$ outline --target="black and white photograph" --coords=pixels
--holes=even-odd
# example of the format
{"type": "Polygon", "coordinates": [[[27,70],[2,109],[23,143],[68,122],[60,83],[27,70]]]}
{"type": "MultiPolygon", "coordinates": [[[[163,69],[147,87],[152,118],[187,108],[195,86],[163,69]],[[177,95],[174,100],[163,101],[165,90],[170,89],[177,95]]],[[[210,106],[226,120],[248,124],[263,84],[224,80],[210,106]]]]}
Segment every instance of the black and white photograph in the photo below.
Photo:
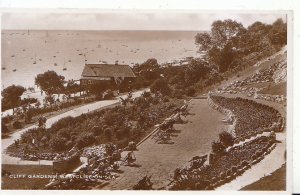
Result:
{"type": "Polygon", "coordinates": [[[290,163],[287,149],[288,135],[292,130],[287,128],[288,76],[289,59],[288,30],[291,14],[287,11],[179,11],[131,11],[70,12],[2,12],[1,19],[1,190],[148,190],[171,191],[287,191],[287,167],[290,163]]]}

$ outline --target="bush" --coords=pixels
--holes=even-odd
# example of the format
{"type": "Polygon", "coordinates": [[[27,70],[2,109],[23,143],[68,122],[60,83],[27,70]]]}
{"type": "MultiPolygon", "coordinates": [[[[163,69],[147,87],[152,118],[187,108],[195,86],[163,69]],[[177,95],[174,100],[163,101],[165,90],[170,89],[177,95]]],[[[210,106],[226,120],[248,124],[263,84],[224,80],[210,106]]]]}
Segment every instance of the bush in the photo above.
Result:
{"type": "Polygon", "coordinates": [[[237,168],[236,166],[232,166],[231,171],[233,172],[231,173],[236,173],[238,169],[237,168]]]}
{"type": "Polygon", "coordinates": [[[104,134],[106,138],[111,139],[112,135],[112,130],[110,128],[106,128],[104,131],[104,134]]]}
{"type": "Polygon", "coordinates": [[[66,140],[67,139],[60,137],[62,136],[55,135],[57,136],[53,136],[50,141],[49,144],[50,142],[50,146],[52,150],[57,151],[61,151],[66,149],[66,144],[65,146],[66,140]]]}
{"type": "Polygon", "coordinates": [[[225,146],[219,141],[214,141],[212,144],[212,151],[216,154],[223,154],[225,151],[225,146]]]}
{"type": "Polygon", "coordinates": [[[64,118],[63,118],[52,124],[51,129],[56,130],[58,130],[68,126],[72,125],[75,121],[74,117],[68,116],[64,118]]]}
{"type": "Polygon", "coordinates": [[[220,141],[224,146],[229,147],[227,146],[232,146],[234,143],[234,137],[229,133],[230,132],[224,131],[220,133],[219,136],[220,141]]]}
{"type": "Polygon", "coordinates": [[[194,87],[188,87],[185,92],[186,95],[189,96],[194,96],[196,92],[196,91],[194,87]]]}
{"type": "Polygon", "coordinates": [[[2,122],[6,123],[5,124],[9,123],[13,120],[13,116],[6,116],[2,118],[2,122]]]}
{"type": "Polygon", "coordinates": [[[18,121],[13,122],[13,127],[14,129],[18,129],[22,128],[22,123],[21,122],[17,120],[18,121]]]}
{"type": "Polygon", "coordinates": [[[2,124],[1,127],[2,133],[4,133],[8,132],[8,128],[2,120],[2,124]]]}
{"type": "Polygon", "coordinates": [[[249,165],[249,163],[245,160],[242,161],[242,166],[244,167],[249,165]]]}
{"type": "Polygon", "coordinates": [[[94,126],[92,129],[92,131],[95,136],[100,135],[103,131],[103,129],[99,126],[94,126]]]}
{"type": "Polygon", "coordinates": [[[231,176],[231,172],[232,174],[231,170],[227,170],[226,172],[226,176],[231,176]]]}
{"type": "Polygon", "coordinates": [[[94,138],[93,134],[88,134],[84,135],[84,136],[77,139],[77,143],[76,144],[77,148],[81,149],[82,148],[92,144],[95,142],[95,136],[94,138]]]}
{"type": "Polygon", "coordinates": [[[150,87],[151,92],[156,93],[160,92],[161,94],[166,95],[170,95],[171,93],[171,89],[166,79],[164,78],[160,78],[156,80],[155,80],[151,86],[150,87]]]}
{"type": "Polygon", "coordinates": [[[146,91],[144,91],[142,95],[142,97],[147,98],[151,96],[151,93],[146,91]]]}
{"type": "Polygon", "coordinates": [[[114,97],[114,95],[113,91],[109,89],[110,90],[105,91],[104,94],[104,99],[110,99],[114,97]]]}
{"type": "Polygon", "coordinates": [[[201,180],[195,184],[195,189],[198,190],[204,190],[208,185],[209,187],[210,182],[206,180],[201,180]]]}
{"type": "Polygon", "coordinates": [[[181,89],[175,89],[172,94],[173,97],[177,99],[182,99],[184,94],[183,90],[181,89]]]}

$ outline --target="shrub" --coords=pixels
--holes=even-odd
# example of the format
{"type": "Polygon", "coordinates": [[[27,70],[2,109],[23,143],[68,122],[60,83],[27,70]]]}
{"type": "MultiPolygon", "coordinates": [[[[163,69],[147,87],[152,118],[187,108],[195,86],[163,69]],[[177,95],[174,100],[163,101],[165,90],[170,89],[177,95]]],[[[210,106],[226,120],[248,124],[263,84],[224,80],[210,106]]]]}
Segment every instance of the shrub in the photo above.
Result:
{"type": "Polygon", "coordinates": [[[106,138],[111,139],[112,135],[112,129],[111,128],[107,128],[104,130],[104,134],[106,138]]]}
{"type": "Polygon", "coordinates": [[[181,176],[181,170],[178,168],[176,168],[174,172],[173,177],[174,180],[178,180],[181,176]]]}
{"type": "Polygon", "coordinates": [[[151,93],[146,91],[144,91],[142,95],[142,97],[147,98],[151,96],[151,93]]]}
{"type": "Polygon", "coordinates": [[[219,141],[214,141],[212,144],[212,151],[216,154],[223,154],[225,151],[225,146],[219,141]]]}
{"type": "Polygon", "coordinates": [[[66,140],[66,139],[56,135],[57,136],[53,136],[50,141],[49,143],[52,150],[57,151],[61,151],[66,149],[66,144],[65,146],[66,140]]]}
{"type": "Polygon", "coordinates": [[[225,172],[221,172],[220,176],[223,180],[226,176],[226,173],[225,172]]]}
{"type": "Polygon", "coordinates": [[[113,91],[109,89],[110,90],[105,91],[104,94],[104,99],[110,99],[114,97],[114,95],[113,91]]]}
{"type": "Polygon", "coordinates": [[[243,168],[244,167],[248,165],[250,164],[245,160],[243,160],[241,164],[242,164],[243,168]]]}
{"type": "Polygon", "coordinates": [[[8,128],[3,121],[2,119],[2,122],[1,129],[3,133],[4,133],[8,132],[8,128]]]}
{"type": "Polygon", "coordinates": [[[63,118],[52,124],[51,129],[56,130],[58,130],[68,126],[72,125],[75,121],[74,117],[70,116],[66,116],[68,117],[63,118]]]}
{"type": "Polygon", "coordinates": [[[198,181],[195,185],[195,189],[198,190],[204,190],[208,185],[209,187],[210,182],[209,184],[209,181],[205,180],[202,180],[198,181]]]}
{"type": "Polygon", "coordinates": [[[171,89],[166,79],[164,78],[160,78],[156,80],[155,80],[151,86],[150,87],[151,92],[156,93],[160,92],[161,94],[166,95],[170,95],[171,91],[171,89]]]}
{"type": "Polygon", "coordinates": [[[2,118],[2,122],[6,124],[10,122],[13,118],[12,116],[6,116],[2,118]]]}
{"type": "Polygon", "coordinates": [[[191,86],[192,87],[188,87],[185,92],[186,95],[189,96],[194,96],[196,92],[195,88],[191,86]]]}
{"type": "Polygon", "coordinates": [[[13,122],[13,127],[14,129],[18,129],[22,128],[22,123],[21,122],[17,120],[18,121],[13,122]]]}
{"type": "Polygon", "coordinates": [[[26,112],[25,115],[25,123],[27,123],[27,124],[31,122],[32,120],[32,110],[31,112],[30,110],[26,112]]]}
{"type": "Polygon", "coordinates": [[[184,94],[183,90],[181,89],[175,89],[172,94],[173,97],[177,99],[182,99],[184,94]]]}
{"type": "Polygon", "coordinates": [[[93,144],[95,141],[95,136],[94,138],[93,134],[87,134],[77,139],[77,141],[76,146],[80,149],[89,145],[93,144]]]}
{"type": "Polygon", "coordinates": [[[234,143],[234,137],[229,133],[230,132],[224,131],[220,133],[219,136],[220,141],[224,146],[229,147],[227,146],[232,146],[234,143]]]}
{"type": "Polygon", "coordinates": [[[232,166],[231,171],[233,172],[231,173],[236,173],[237,171],[237,167],[236,166],[232,166]]]}
{"type": "Polygon", "coordinates": [[[226,172],[226,176],[231,176],[231,172],[232,174],[231,170],[227,170],[226,172]]]}
{"type": "Polygon", "coordinates": [[[94,126],[92,129],[92,131],[95,136],[100,135],[103,131],[103,129],[99,126],[94,126]]]}

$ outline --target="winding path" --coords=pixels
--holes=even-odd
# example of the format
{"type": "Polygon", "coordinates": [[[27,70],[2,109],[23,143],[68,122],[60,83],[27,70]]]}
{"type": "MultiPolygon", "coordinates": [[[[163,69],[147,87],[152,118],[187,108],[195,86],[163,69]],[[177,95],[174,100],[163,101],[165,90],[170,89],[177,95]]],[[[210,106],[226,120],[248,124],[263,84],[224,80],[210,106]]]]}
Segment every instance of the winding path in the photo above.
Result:
{"type": "MultiPolygon", "coordinates": [[[[14,140],[16,140],[20,138],[22,134],[29,130],[30,129],[35,128],[37,127],[36,123],[35,125],[33,125],[11,134],[9,138],[3,139],[1,141],[2,150],[2,155],[1,160],[2,164],[20,164],[35,165],[39,164],[48,165],[52,165],[52,161],[43,160],[39,161],[32,161],[20,160],[22,159],[16,157],[12,157],[6,154],[5,152],[8,146],[14,143],[14,140]]],[[[80,115],[86,113],[102,108],[119,104],[120,102],[119,98],[115,98],[114,100],[106,100],[94,102],[74,109],[61,114],[60,114],[48,119],[46,123],[46,127],[49,128],[54,123],[60,119],[69,116],[75,117],[80,115]]],[[[148,91],[150,89],[145,89],[139,91],[133,92],[133,98],[139,97],[144,91],[148,91]]],[[[125,98],[128,96],[127,95],[123,95],[119,97],[125,98]]]]}

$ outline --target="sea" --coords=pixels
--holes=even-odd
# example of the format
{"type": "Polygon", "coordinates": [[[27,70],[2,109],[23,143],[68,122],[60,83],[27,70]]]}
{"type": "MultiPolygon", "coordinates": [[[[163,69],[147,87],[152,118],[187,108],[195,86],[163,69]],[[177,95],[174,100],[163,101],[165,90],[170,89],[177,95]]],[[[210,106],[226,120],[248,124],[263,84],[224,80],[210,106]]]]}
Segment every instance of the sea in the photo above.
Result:
{"type": "Polygon", "coordinates": [[[2,89],[12,84],[19,85],[26,87],[33,87],[35,76],[48,70],[54,70],[59,74],[64,76],[66,80],[73,79],[77,81],[80,77],[85,64],[99,64],[103,63],[116,64],[126,64],[132,66],[137,63],[142,63],[151,58],[156,58],[159,64],[170,62],[188,57],[199,57],[194,37],[199,32],[195,31],[97,31],[53,30],[1,30],[1,83],[2,89]]]}

